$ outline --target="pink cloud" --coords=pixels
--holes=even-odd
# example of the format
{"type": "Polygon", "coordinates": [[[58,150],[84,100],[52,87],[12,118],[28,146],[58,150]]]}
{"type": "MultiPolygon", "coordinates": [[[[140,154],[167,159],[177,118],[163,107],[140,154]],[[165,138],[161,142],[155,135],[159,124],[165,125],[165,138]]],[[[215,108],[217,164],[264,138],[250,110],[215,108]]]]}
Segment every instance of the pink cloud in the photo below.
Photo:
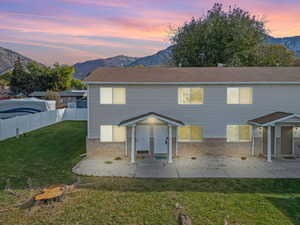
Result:
{"type": "Polygon", "coordinates": [[[77,3],[84,4],[90,4],[99,6],[108,7],[128,7],[129,5],[129,3],[123,0],[124,1],[120,0],[101,1],[97,0],[62,0],[65,2],[77,3]]]}
{"type": "MultiPolygon", "coordinates": [[[[84,57],[94,57],[99,56],[86,50],[80,50],[70,47],[70,44],[97,48],[101,49],[106,48],[111,48],[111,53],[106,52],[100,56],[112,56],[118,48],[120,52],[131,49],[134,54],[140,56],[146,52],[153,53],[159,50],[157,46],[149,44],[144,46],[143,49],[131,43],[106,39],[92,39],[77,37],[78,36],[104,36],[118,38],[160,42],[167,44],[169,40],[170,27],[176,27],[191,19],[192,16],[199,17],[203,15],[214,4],[215,0],[187,0],[183,1],[165,0],[153,0],[149,1],[145,0],[61,0],[61,3],[66,3],[65,8],[55,5],[61,13],[56,13],[55,8],[47,9],[32,11],[32,13],[24,13],[30,10],[25,11],[11,12],[1,12],[0,17],[0,29],[23,31],[22,36],[2,39],[3,42],[8,41],[22,44],[29,43],[33,46],[42,46],[55,49],[61,48],[61,52],[72,54],[72,59],[79,58],[81,54],[84,57]],[[88,10],[89,6],[92,9],[90,15],[88,10]],[[75,11],[82,8],[85,10],[79,11],[75,11]],[[45,35],[34,35],[38,33],[45,35]],[[94,10],[95,7],[99,12],[94,10]]],[[[291,36],[300,34],[300,22],[299,18],[300,4],[286,4],[285,1],[275,3],[269,0],[254,0],[250,1],[242,0],[221,0],[226,7],[230,5],[237,6],[247,10],[261,18],[266,18],[268,27],[274,36],[291,36]]],[[[25,2],[29,0],[11,0],[9,2],[25,2]]],[[[9,0],[0,0],[1,4],[5,4],[9,0]]]]}

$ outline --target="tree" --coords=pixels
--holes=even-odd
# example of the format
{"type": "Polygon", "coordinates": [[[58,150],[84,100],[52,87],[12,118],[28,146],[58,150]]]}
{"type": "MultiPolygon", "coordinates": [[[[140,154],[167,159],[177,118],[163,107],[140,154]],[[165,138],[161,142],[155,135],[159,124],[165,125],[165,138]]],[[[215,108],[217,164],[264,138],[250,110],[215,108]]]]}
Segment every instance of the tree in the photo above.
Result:
{"type": "Polygon", "coordinates": [[[173,60],[176,65],[180,65],[185,67],[190,66],[215,66],[219,63],[236,66],[247,65],[251,65],[255,59],[254,51],[259,44],[262,44],[267,34],[264,22],[249,14],[251,13],[239,8],[231,8],[230,6],[228,11],[223,10],[223,5],[217,3],[201,18],[192,18],[192,20],[177,29],[173,30],[173,36],[171,37],[171,41],[175,47],[172,50],[173,60]]]}
{"type": "Polygon", "coordinates": [[[71,88],[73,89],[82,90],[86,89],[86,85],[84,85],[81,81],[76,79],[72,79],[71,82],[71,88]]]}
{"type": "Polygon", "coordinates": [[[22,93],[26,95],[27,95],[33,91],[34,89],[34,80],[30,73],[26,72],[20,58],[17,58],[16,62],[15,63],[10,82],[12,92],[17,93],[22,93]]]}
{"type": "Polygon", "coordinates": [[[26,65],[26,70],[30,75],[31,73],[32,79],[33,77],[32,83],[34,91],[42,91],[51,90],[51,84],[49,81],[50,72],[50,68],[36,62],[31,62],[26,65]]]}
{"type": "Polygon", "coordinates": [[[8,86],[10,85],[10,81],[12,73],[13,72],[9,71],[5,73],[0,76],[0,86],[8,86]]]}
{"type": "Polygon", "coordinates": [[[0,86],[8,86],[9,84],[9,82],[5,81],[7,80],[1,79],[0,80],[0,86]]]}
{"type": "Polygon", "coordinates": [[[51,86],[50,90],[57,91],[62,91],[67,90],[71,88],[71,81],[73,77],[74,69],[72,66],[54,64],[53,68],[51,68],[49,76],[50,88],[51,86]]]}
{"type": "Polygon", "coordinates": [[[74,69],[70,66],[68,66],[56,64],[52,67],[47,67],[43,65],[39,64],[35,62],[31,62],[26,65],[26,68],[24,68],[19,58],[15,63],[14,69],[11,76],[10,81],[11,86],[14,93],[22,93],[27,95],[34,91],[45,91],[49,90],[56,91],[63,91],[71,88],[71,81],[73,78],[74,69]]]}
{"type": "Polygon", "coordinates": [[[47,100],[57,101],[56,102],[56,106],[58,106],[60,104],[61,100],[61,98],[58,92],[52,91],[50,91],[48,90],[45,95],[44,99],[47,100]]]}
{"type": "Polygon", "coordinates": [[[288,66],[292,65],[294,58],[293,59],[294,53],[294,52],[290,50],[288,50],[285,46],[276,44],[262,44],[258,46],[257,47],[255,51],[255,56],[256,60],[254,61],[252,65],[257,66],[288,66]]]}
{"type": "Polygon", "coordinates": [[[292,59],[291,66],[297,66],[298,67],[299,66],[300,68],[300,58],[298,57],[293,57],[292,59]]]}

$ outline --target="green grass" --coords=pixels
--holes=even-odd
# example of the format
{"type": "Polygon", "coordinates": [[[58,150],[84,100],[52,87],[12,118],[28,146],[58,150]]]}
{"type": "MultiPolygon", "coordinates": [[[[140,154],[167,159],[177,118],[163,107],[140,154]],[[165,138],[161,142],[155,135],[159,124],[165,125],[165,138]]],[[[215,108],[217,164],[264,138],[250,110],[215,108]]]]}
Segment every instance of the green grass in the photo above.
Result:
{"type": "Polygon", "coordinates": [[[13,138],[0,142],[0,190],[4,187],[7,179],[9,178],[13,187],[20,188],[25,186],[29,177],[35,186],[45,185],[50,183],[71,182],[74,180],[74,176],[71,171],[71,169],[80,159],[80,154],[85,153],[86,123],[84,122],[63,122],[51,126],[28,133],[18,139],[17,138],[13,138]]]}
{"type": "MultiPolygon", "coordinates": [[[[87,177],[81,179],[85,182],[93,182],[97,183],[96,187],[90,188],[84,188],[67,195],[64,202],[41,206],[30,210],[18,209],[10,212],[0,213],[0,224],[8,225],[13,224],[23,225],[48,224],[55,224],[122,225],[177,225],[175,204],[180,203],[184,208],[184,212],[191,216],[194,225],[223,225],[225,216],[229,216],[229,225],[295,225],[300,224],[300,180],[286,179],[277,180],[273,179],[140,179],[118,178],[97,178],[87,177]]],[[[84,153],[85,139],[85,122],[64,122],[56,125],[32,132],[19,139],[12,139],[0,142],[0,167],[1,189],[3,188],[7,178],[11,179],[12,186],[23,196],[30,196],[30,191],[25,189],[28,176],[33,180],[34,185],[41,186],[56,183],[72,183],[76,178],[71,172],[71,168],[78,162],[80,154],[84,153]]],[[[0,208],[8,208],[19,202],[17,198],[9,195],[0,190],[0,208]]]]}

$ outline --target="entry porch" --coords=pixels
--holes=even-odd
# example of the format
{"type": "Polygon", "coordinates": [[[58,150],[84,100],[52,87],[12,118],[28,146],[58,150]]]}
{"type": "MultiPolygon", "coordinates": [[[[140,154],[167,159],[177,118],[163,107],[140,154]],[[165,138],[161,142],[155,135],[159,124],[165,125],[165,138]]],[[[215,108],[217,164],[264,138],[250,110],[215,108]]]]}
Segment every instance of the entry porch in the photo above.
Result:
{"type": "Polygon", "coordinates": [[[177,127],[185,124],[178,120],[159,114],[152,112],[145,114],[121,122],[118,126],[125,126],[127,131],[126,146],[126,153],[130,158],[130,163],[135,163],[137,159],[146,159],[150,158],[155,160],[156,159],[165,159],[168,163],[172,163],[174,158],[177,154],[178,145],[176,140],[177,132],[177,127]]]}
{"type": "Polygon", "coordinates": [[[253,127],[252,154],[253,156],[262,155],[270,162],[275,158],[294,158],[300,156],[300,115],[291,113],[281,112],[273,112],[275,113],[268,114],[249,121],[249,122],[253,127]]]}

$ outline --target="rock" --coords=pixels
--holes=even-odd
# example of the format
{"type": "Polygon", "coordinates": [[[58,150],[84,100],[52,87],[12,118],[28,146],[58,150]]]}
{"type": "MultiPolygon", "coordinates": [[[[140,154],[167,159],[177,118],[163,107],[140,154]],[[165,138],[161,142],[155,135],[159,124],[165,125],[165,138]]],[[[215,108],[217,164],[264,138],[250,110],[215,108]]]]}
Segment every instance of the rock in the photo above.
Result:
{"type": "Polygon", "coordinates": [[[229,224],[228,221],[229,216],[226,216],[224,219],[224,225],[228,225],[229,224]]]}
{"type": "Polygon", "coordinates": [[[187,215],[183,213],[180,213],[178,217],[178,225],[192,225],[192,222],[191,217],[190,217],[187,215]]]}
{"type": "Polygon", "coordinates": [[[176,203],[176,209],[183,209],[183,207],[178,203],[176,203]]]}

